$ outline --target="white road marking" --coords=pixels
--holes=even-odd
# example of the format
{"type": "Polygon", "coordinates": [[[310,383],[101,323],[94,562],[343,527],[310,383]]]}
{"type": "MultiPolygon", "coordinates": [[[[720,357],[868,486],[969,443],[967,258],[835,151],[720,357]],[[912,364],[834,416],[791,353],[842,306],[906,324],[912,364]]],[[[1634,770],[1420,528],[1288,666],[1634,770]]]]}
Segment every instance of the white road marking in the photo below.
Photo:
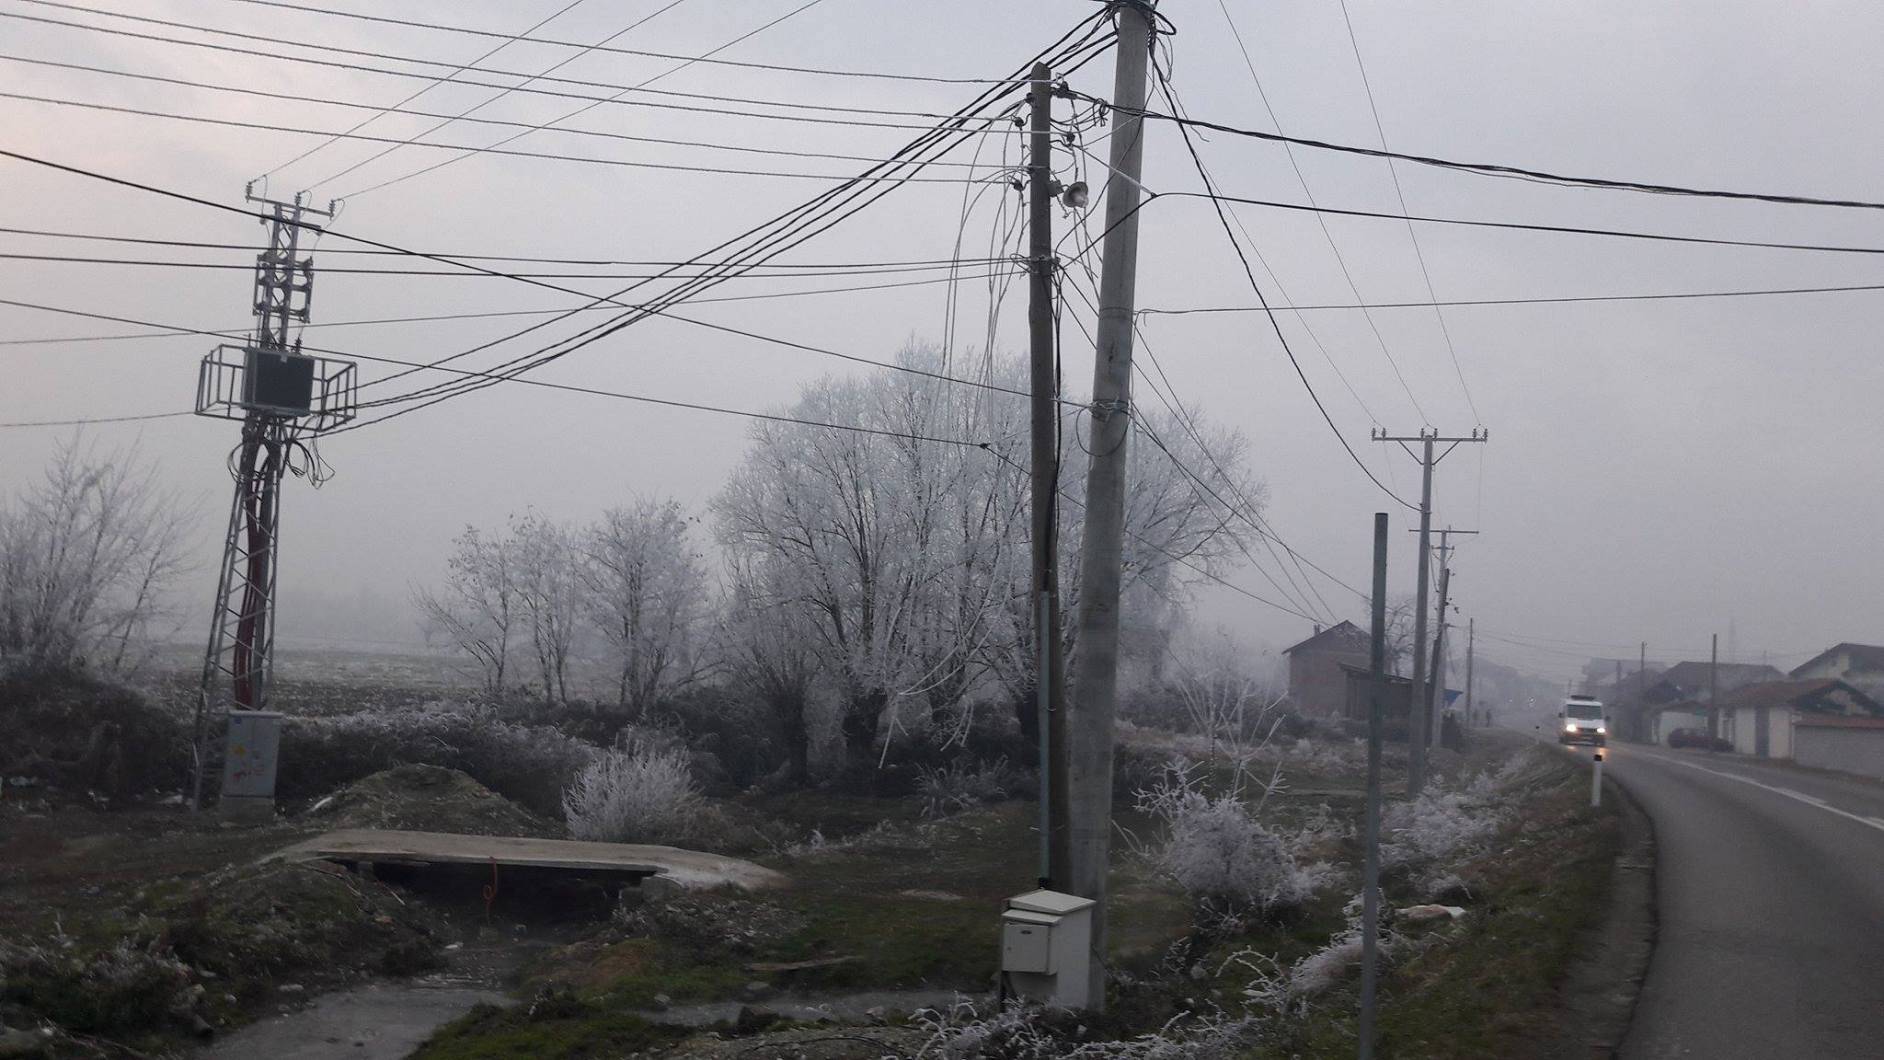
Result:
{"type": "Polygon", "coordinates": [[[1654,755],[1652,757],[1753,786],[1826,811],[1884,833],[1884,819],[1855,814],[1830,805],[1823,799],[1788,788],[1767,784],[1735,773],[1711,768],[1677,758],[1654,755]]]}

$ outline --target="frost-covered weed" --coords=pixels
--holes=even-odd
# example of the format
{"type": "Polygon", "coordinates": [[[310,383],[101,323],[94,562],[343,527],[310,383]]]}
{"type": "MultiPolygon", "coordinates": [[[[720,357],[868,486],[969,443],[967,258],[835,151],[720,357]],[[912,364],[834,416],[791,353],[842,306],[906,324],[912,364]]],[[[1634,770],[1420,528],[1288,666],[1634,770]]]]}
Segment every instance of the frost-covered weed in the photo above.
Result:
{"type": "MultiPolygon", "coordinates": [[[[1382,869],[1423,868],[1439,865],[1475,848],[1494,833],[1506,818],[1502,807],[1507,792],[1525,782],[1536,772],[1542,760],[1528,748],[1506,760],[1497,771],[1480,774],[1453,792],[1430,788],[1413,801],[1390,805],[1383,819],[1382,869]]],[[[1442,882],[1444,873],[1433,873],[1429,888],[1442,882]]]]}
{"type": "Polygon", "coordinates": [[[640,745],[601,754],[579,773],[564,795],[564,814],[572,838],[616,842],[673,842],[684,838],[704,807],[683,751],[640,745]]]}
{"type": "Polygon", "coordinates": [[[1213,796],[1204,791],[1194,770],[1179,763],[1158,785],[1139,793],[1138,808],[1164,821],[1169,833],[1147,852],[1157,869],[1199,902],[1254,908],[1264,912],[1295,907],[1305,903],[1330,874],[1327,865],[1299,866],[1289,842],[1263,825],[1236,790],[1213,796]]]}
{"type": "Polygon", "coordinates": [[[946,766],[923,768],[919,773],[918,792],[924,818],[937,819],[1007,799],[1020,786],[1021,778],[1002,759],[986,765],[957,760],[946,766]]]}
{"type": "Polygon", "coordinates": [[[70,1031],[94,1032],[154,1026],[167,1019],[188,1017],[195,1002],[189,968],[159,941],[121,938],[111,948],[89,952],[62,931],[45,944],[10,943],[0,939],[0,998],[21,1003],[70,1031]]]}
{"type": "Polygon", "coordinates": [[[1219,1060],[1242,1056],[1254,1040],[1255,1020],[1218,1013],[1175,1016],[1156,1031],[1121,1040],[1083,1040],[1089,1031],[1074,1015],[1029,1005],[1012,1005],[984,1015],[975,1004],[964,999],[944,1010],[918,1013],[914,1022],[928,1033],[915,1055],[918,1060],[1219,1060]]]}

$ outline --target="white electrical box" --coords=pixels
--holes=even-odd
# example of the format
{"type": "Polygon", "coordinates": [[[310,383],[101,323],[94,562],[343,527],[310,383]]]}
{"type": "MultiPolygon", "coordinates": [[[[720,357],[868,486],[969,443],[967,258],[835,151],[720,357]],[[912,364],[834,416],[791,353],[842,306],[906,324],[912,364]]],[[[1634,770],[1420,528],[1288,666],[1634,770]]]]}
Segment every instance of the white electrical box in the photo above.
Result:
{"type": "Polygon", "coordinates": [[[1011,908],[1003,913],[1002,968],[1007,971],[1050,975],[1055,970],[1052,958],[1053,929],[1059,917],[1011,908]]]}
{"type": "Polygon", "coordinates": [[[1010,990],[1017,995],[1063,1008],[1080,1009],[1089,1005],[1093,900],[1041,889],[1008,899],[1002,915],[1001,969],[1010,990]]]}

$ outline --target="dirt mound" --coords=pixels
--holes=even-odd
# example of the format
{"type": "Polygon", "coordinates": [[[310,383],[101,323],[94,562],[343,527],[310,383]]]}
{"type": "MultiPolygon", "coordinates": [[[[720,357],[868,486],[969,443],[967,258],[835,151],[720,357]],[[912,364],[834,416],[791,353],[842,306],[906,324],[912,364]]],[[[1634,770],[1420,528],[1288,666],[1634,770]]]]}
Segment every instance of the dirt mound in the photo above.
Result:
{"type": "Polygon", "coordinates": [[[481,835],[551,837],[561,835],[562,829],[532,814],[491,791],[461,771],[429,765],[403,765],[368,776],[312,804],[307,817],[330,828],[371,828],[481,835]]]}
{"type": "Polygon", "coordinates": [[[34,788],[52,788],[73,796],[89,791],[116,801],[152,792],[179,790],[186,782],[190,751],[187,734],[180,720],[140,693],[76,669],[0,666],[0,783],[10,782],[19,796],[34,788]]]}

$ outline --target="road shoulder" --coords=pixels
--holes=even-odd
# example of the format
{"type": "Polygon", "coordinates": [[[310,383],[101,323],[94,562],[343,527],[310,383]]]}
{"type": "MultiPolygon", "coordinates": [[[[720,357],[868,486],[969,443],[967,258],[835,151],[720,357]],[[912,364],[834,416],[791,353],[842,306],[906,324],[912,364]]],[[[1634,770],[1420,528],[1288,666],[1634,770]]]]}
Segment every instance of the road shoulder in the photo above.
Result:
{"type": "Polygon", "coordinates": [[[1621,848],[1613,864],[1607,903],[1601,923],[1594,929],[1587,947],[1573,967],[1566,988],[1567,1018],[1564,1035],[1549,1055],[1562,1058],[1617,1057],[1640,996],[1655,943],[1657,919],[1655,904],[1656,843],[1653,823],[1645,809],[1611,776],[1603,784],[1604,797],[1616,800],[1621,822],[1621,848]]]}

